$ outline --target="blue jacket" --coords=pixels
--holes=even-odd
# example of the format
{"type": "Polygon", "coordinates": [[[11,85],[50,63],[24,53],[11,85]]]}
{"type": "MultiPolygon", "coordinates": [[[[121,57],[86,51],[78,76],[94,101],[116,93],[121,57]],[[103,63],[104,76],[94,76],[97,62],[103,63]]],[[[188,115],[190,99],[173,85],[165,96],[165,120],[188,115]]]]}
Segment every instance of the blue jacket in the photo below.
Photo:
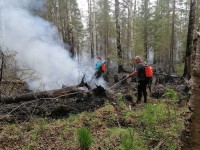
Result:
{"type": "Polygon", "coordinates": [[[102,63],[102,61],[98,61],[95,66],[95,70],[97,70],[101,67],[102,63]]]}

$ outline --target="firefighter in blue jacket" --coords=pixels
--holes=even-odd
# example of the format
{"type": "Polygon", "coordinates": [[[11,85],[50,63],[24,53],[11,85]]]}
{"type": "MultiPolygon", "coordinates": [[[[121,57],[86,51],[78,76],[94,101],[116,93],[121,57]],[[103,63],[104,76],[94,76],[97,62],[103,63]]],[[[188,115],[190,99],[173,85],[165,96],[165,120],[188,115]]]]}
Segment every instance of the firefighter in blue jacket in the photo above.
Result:
{"type": "Polygon", "coordinates": [[[98,58],[98,60],[96,64],[95,65],[95,70],[98,71],[98,70],[101,66],[102,65],[102,61],[100,56],[96,57],[98,58]]]}

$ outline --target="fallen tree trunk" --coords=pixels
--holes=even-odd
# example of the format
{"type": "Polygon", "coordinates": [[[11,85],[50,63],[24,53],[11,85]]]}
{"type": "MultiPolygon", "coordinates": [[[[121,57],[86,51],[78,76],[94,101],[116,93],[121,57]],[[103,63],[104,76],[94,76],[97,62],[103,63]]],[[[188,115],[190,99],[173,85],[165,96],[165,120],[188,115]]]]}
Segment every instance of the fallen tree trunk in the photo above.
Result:
{"type": "MultiPolygon", "coordinates": [[[[56,90],[49,91],[37,92],[33,92],[25,94],[20,95],[13,97],[15,96],[9,97],[2,97],[0,101],[0,103],[10,104],[12,103],[16,103],[24,101],[28,101],[44,98],[53,98],[58,97],[64,95],[68,95],[72,96],[74,92],[75,93],[78,92],[78,89],[76,89],[73,87],[68,88],[70,87],[56,90]]],[[[81,92],[80,89],[79,92],[81,92]]]]}
{"type": "Polygon", "coordinates": [[[26,83],[20,80],[2,80],[1,83],[4,84],[24,84],[26,83]]]}
{"type": "Polygon", "coordinates": [[[84,111],[91,111],[99,107],[104,104],[105,98],[107,97],[106,92],[106,91],[103,87],[99,86],[98,86],[92,90],[89,91],[81,90],[75,87],[69,87],[57,90],[32,93],[24,94],[19,96],[13,97],[6,97],[1,100],[0,109],[0,125],[2,121],[3,122],[15,122],[27,121],[32,118],[35,117],[42,117],[59,118],[66,117],[71,114],[75,114],[84,111]],[[26,102],[21,102],[24,101],[26,102]]]}

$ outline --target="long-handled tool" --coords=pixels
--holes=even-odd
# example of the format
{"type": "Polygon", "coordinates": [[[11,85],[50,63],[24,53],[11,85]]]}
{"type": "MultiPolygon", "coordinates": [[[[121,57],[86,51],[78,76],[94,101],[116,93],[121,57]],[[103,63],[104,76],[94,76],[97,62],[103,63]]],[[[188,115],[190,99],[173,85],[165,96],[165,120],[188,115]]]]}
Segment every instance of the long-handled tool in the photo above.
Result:
{"type": "Polygon", "coordinates": [[[113,85],[106,90],[109,90],[117,85],[123,81],[129,78],[127,78],[127,77],[123,79],[113,85]]]}
{"type": "Polygon", "coordinates": [[[94,74],[91,79],[88,83],[90,84],[96,76],[98,72],[98,69],[94,74]]]}

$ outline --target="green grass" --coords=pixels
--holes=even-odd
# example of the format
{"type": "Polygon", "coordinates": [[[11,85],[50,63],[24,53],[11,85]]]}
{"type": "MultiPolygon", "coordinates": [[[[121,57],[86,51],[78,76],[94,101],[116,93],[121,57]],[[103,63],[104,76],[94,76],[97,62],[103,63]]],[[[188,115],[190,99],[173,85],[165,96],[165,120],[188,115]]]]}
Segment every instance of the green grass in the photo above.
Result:
{"type": "Polygon", "coordinates": [[[83,150],[88,150],[90,147],[92,143],[92,136],[89,130],[90,129],[84,128],[86,127],[82,127],[80,128],[79,128],[77,133],[78,139],[80,145],[80,149],[83,150]]]}
{"type": "Polygon", "coordinates": [[[120,150],[146,150],[147,148],[147,142],[143,139],[138,131],[134,128],[111,128],[107,133],[107,134],[110,138],[111,139],[117,143],[117,141],[119,141],[118,148],[120,150]]]}
{"type": "Polygon", "coordinates": [[[163,97],[165,97],[169,99],[173,100],[173,102],[178,102],[178,99],[176,91],[172,90],[174,89],[168,88],[166,92],[164,93],[163,97]]]}
{"type": "Polygon", "coordinates": [[[174,91],[169,90],[166,95],[165,99],[161,99],[156,104],[150,103],[133,107],[130,111],[129,107],[130,103],[126,103],[121,94],[119,94],[115,104],[108,102],[101,108],[93,112],[83,112],[77,115],[71,115],[65,119],[54,120],[48,121],[44,119],[39,119],[33,120],[27,123],[16,125],[18,124],[5,125],[3,129],[0,137],[3,142],[0,146],[0,149],[10,148],[17,149],[17,144],[24,150],[49,146],[51,148],[55,147],[57,149],[82,149],[80,150],[96,149],[100,148],[104,150],[108,149],[119,150],[142,150],[153,149],[157,147],[169,150],[174,150],[179,148],[179,139],[181,132],[184,127],[184,118],[181,118],[182,114],[187,110],[183,107],[179,108],[177,103],[174,102],[176,96],[174,91]],[[58,145],[54,145],[55,143],[59,143],[58,145]],[[158,146],[161,142],[161,147],[158,146]]]}
{"type": "MultiPolygon", "coordinates": [[[[180,118],[181,108],[179,111],[178,106],[174,105],[176,104],[170,105],[165,101],[160,100],[162,101],[157,104],[153,104],[149,103],[142,109],[140,113],[139,120],[141,123],[141,131],[143,135],[146,139],[147,140],[151,139],[153,141],[165,141],[164,146],[168,149],[177,149],[178,137],[181,133],[181,132],[184,128],[184,119],[180,118]],[[169,144],[173,141],[174,144],[169,144]]],[[[173,100],[171,99],[171,101],[175,101],[173,100]]]]}

